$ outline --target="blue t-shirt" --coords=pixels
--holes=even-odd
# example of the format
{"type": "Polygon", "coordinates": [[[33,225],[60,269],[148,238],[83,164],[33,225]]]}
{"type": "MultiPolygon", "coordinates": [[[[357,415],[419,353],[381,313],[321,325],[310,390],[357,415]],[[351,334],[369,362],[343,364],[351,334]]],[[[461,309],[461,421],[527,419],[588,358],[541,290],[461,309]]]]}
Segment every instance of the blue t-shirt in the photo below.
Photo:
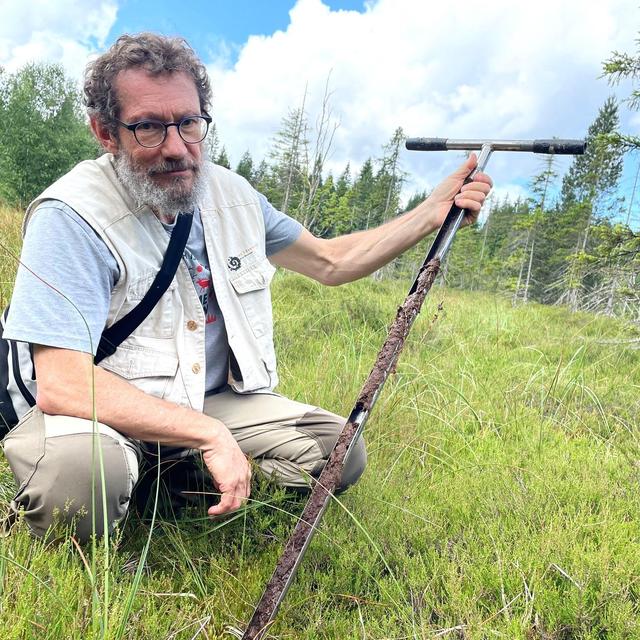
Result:
{"type": "MultiPolygon", "coordinates": [[[[112,289],[120,278],[117,262],[104,242],[84,220],[65,203],[47,200],[36,209],[27,228],[4,337],[10,339],[91,353],[95,355],[107,319],[112,289]]],[[[205,390],[211,391],[226,383],[229,347],[223,318],[213,289],[200,212],[196,210],[183,258],[190,272],[195,288],[205,312],[206,372],[205,390]]],[[[302,225],[273,207],[262,194],[258,195],[265,223],[266,256],[270,256],[292,244],[300,236],[302,225]]],[[[164,225],[170,234],[172,225],[164,225]]]]}

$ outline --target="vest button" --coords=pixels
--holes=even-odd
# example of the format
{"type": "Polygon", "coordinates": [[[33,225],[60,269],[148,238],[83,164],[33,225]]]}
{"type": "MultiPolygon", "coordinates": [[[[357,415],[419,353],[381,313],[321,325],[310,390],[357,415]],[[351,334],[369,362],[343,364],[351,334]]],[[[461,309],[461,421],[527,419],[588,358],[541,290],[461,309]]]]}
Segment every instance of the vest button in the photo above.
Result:
{"type": "Polygon", "coordinates": [[[195,321],[191,320],[190,319],[187,323],[187,326],[188,330],[193,331],[195,331],[196,330],[198,325],[197,324],[195,321]]]}
{"type": "Polygon", "coordinates": [[[192,370],[194,374],[198,374],[200,372],[201,368],[200,364],[199,363],[195,363],[192,367],[192,370]]]}

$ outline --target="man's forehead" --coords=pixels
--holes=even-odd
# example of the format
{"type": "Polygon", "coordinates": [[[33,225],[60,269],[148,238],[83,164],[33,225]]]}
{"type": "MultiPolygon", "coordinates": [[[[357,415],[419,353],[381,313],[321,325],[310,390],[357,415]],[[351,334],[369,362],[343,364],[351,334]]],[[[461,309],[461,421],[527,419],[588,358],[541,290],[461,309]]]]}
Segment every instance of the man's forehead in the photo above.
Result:
{"type": "Polygon", "coordinates": [[[134,111],[141,116],[151,116],[164,111],[168,108],[173,109],[183,110],[185,114],[199,112],[199,97],[195,82],[191,75],[183,71],[169,72],[158,74],[152,74],[143,68],[133,68],[118,72],[114,80],[114,86],[121,113],[125,112],[134,111]]]}

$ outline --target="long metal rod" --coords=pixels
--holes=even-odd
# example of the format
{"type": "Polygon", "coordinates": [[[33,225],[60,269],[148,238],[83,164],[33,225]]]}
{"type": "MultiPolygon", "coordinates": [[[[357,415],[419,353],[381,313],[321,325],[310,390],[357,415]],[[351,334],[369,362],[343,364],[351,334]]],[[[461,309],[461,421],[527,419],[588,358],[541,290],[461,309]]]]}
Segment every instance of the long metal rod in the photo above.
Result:
{"type": "MultiPolygon", "coordinates": [[[[357,400],[318,480],[313,481],[313,489],[301,516],[282,553],[272,576],[267,584],[241,640],[260,640],[271,626],[291,584],[297,569],[325,511],[339,483],[346,458],[360,435],[378,396],[388,376],[395,366],[411,327],[450,247],[454,236],[465,216],[465,211],[454,205],[448,213],[404,302],[399,309],[374,366],[363,386],[357,400]]],[[[467,180],[471,180],[474,174],[485,168],[492,150],[491,144],[484,144],[478,160],[478,166],[467,180]]]]}

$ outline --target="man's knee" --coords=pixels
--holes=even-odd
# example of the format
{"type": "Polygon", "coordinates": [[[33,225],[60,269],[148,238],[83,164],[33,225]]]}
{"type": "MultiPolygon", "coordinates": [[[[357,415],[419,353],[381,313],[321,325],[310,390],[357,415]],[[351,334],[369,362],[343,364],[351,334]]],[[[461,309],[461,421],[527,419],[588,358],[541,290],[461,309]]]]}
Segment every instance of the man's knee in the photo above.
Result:
{"type": "Polygon", "coordinates": [[[23,517],[34,534],[43,537],[52,524],[73,525],[76,536],[84,542],[94,533],[99,536],[105,532],[105,519],[108,532],[126,513],[138,472],[138,466],[135,451],[125,438],[105,425],[97,425],[98,434],[94,434],[92,421],[62,416],[48,416],[35,409],[4,440],[5,455],[19,487],[11,507],[23,512],[23,517]],[[103,482],[106,489],[106,500],[102,494],[103,482]],[[103,507],[106,503],[106,517],[103,507]]]}
{"type": "Polygon", "coordinates": [[[357,482],[365,470],[367,459],[366,449],[364,440],[361,435],[354,444],[346,459],[340,483],[336,491],[337,493],[341,493],[357,482]]]}
{"type": "MultiPolygon", "coordinates": [[[[307,432],[315,438],[323,452],[323,459],[319,464],[314,475],[318,474],[322,469],[332,450],[346,422],[346,419],[318,408],[317,410],[305,416],[298,427],[302,432],[307,432]]],[[[343,492],[358,481],[365,469],[367,461],[366,449],[364,440],[361,435],[353,445],[345,461],[341,479],[336,491],[338,493],[343,492]]]]}

